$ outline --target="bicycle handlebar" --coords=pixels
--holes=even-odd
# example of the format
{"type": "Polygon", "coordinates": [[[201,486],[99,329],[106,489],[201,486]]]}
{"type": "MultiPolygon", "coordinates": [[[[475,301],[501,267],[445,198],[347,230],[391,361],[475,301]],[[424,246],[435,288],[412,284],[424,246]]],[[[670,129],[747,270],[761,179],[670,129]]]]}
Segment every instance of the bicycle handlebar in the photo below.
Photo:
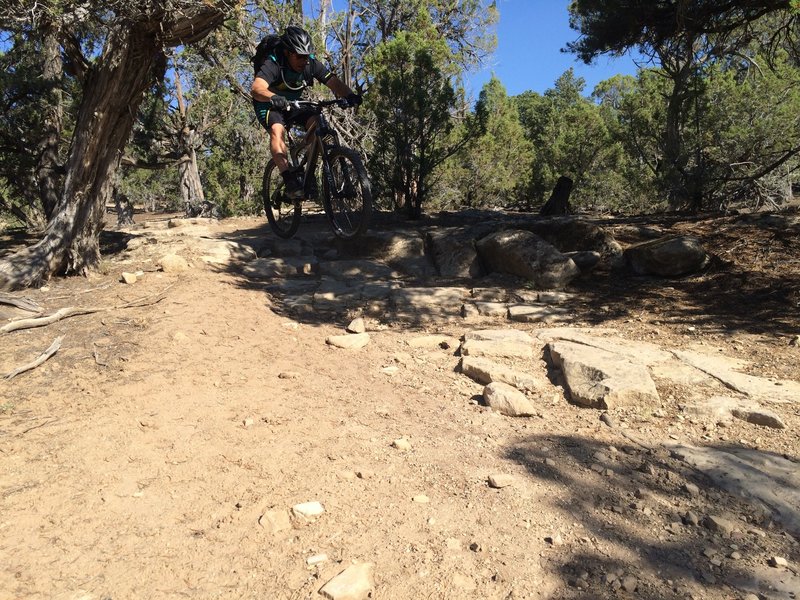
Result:
{"type": "Polygon", "coordinates": [[[345,98],[338,98],[331,100],[312,101],[310,100],[295,100],[289,102],[289,106],[293,109],[299,109],[308,108],[320,110],[323,108],[331,106],[337,106],[341,108],[353,108],[345,98]]]}

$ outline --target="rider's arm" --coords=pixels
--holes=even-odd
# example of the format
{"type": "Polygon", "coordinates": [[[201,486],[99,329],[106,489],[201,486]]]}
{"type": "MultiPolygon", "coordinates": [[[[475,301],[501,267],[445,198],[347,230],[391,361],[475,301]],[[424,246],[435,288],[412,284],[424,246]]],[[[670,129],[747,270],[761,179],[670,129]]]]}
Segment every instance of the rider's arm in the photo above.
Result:
{"type": "Polygon", "coordinates": [[[269,101],[274,94],[269,88],[269,85],[267,81],[260,77],[256,77],[251,87],[251,95],[254,100],[264,102],[269,101]]]}
{"type": "Polygon", "coordinates": [[[345,98],[352,94],[352,90],[337,77],[334,75],[327,80],[326,84],[334,93],[338,98],[345,98]]]}

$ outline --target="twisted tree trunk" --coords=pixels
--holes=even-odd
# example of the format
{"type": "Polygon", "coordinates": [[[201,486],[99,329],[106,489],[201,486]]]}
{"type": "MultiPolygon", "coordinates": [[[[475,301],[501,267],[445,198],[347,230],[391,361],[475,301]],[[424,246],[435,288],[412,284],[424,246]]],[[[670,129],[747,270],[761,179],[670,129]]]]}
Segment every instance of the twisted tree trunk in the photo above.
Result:
{"type": "Polygon", "coordinates": [[[144,91],[153,80],[154,74],[163,78],[166,63],[164,56],[164,47],[198,40],[221,23],[225,13],[213,5],[205,3],[193,7],[187,5],[187,12],[172,14],[157,10],[128,20],[120,19],[109,29],[103,53],[87,76],[68,159],[65,168],[65,179],[52,217],[40,242],[0,261],[0,290],[10,290],[39,285],[58,272],[84,274],[98,266],[100,259],[99,236],[103,223],[105,206],[113,191],[113,175],[117,169],[144,91]]]}

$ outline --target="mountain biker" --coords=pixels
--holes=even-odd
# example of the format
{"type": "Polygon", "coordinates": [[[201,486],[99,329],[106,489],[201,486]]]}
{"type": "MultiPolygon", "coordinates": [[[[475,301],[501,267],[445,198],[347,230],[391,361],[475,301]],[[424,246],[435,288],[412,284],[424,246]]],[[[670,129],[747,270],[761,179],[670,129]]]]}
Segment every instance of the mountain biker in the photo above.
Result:
{"type": "Polygon", "coordinates": [[[271,154],[286,184],[286,196],[293,200],[303,198],[303,191],[299,173],[289,169],[284,131],[293,124],[303,124],[309,134],[307,142],[313,142],[313,128],[316,123],[316,116],[313,111],[291,109],[290,101],[299,99],[306,88],[312,85],[315,79],[329,87],[337,97],[346,99],[350,106],[361,105],[361,96],[355,93],[337,77],[314,58],[310,34],[299,26],[289,26],[280,38],[280,42],[272,55],[266,58],[260,68],[256,65],[257,70],[251,89],[252,98],[258,121],[269,133],[271,154]]]}

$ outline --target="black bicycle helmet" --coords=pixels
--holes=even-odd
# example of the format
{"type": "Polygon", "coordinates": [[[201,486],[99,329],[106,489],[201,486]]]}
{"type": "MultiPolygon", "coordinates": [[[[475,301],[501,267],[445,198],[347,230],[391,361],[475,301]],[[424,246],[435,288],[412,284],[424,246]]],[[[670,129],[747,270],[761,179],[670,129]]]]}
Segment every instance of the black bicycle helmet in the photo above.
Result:
{"type": "Polygon", "coordinates": [[[288,26],[281,39],[286,49],[300,55],[313,55],[313,50],[310,35],[303,28],[296,26],[288,26]]]}

